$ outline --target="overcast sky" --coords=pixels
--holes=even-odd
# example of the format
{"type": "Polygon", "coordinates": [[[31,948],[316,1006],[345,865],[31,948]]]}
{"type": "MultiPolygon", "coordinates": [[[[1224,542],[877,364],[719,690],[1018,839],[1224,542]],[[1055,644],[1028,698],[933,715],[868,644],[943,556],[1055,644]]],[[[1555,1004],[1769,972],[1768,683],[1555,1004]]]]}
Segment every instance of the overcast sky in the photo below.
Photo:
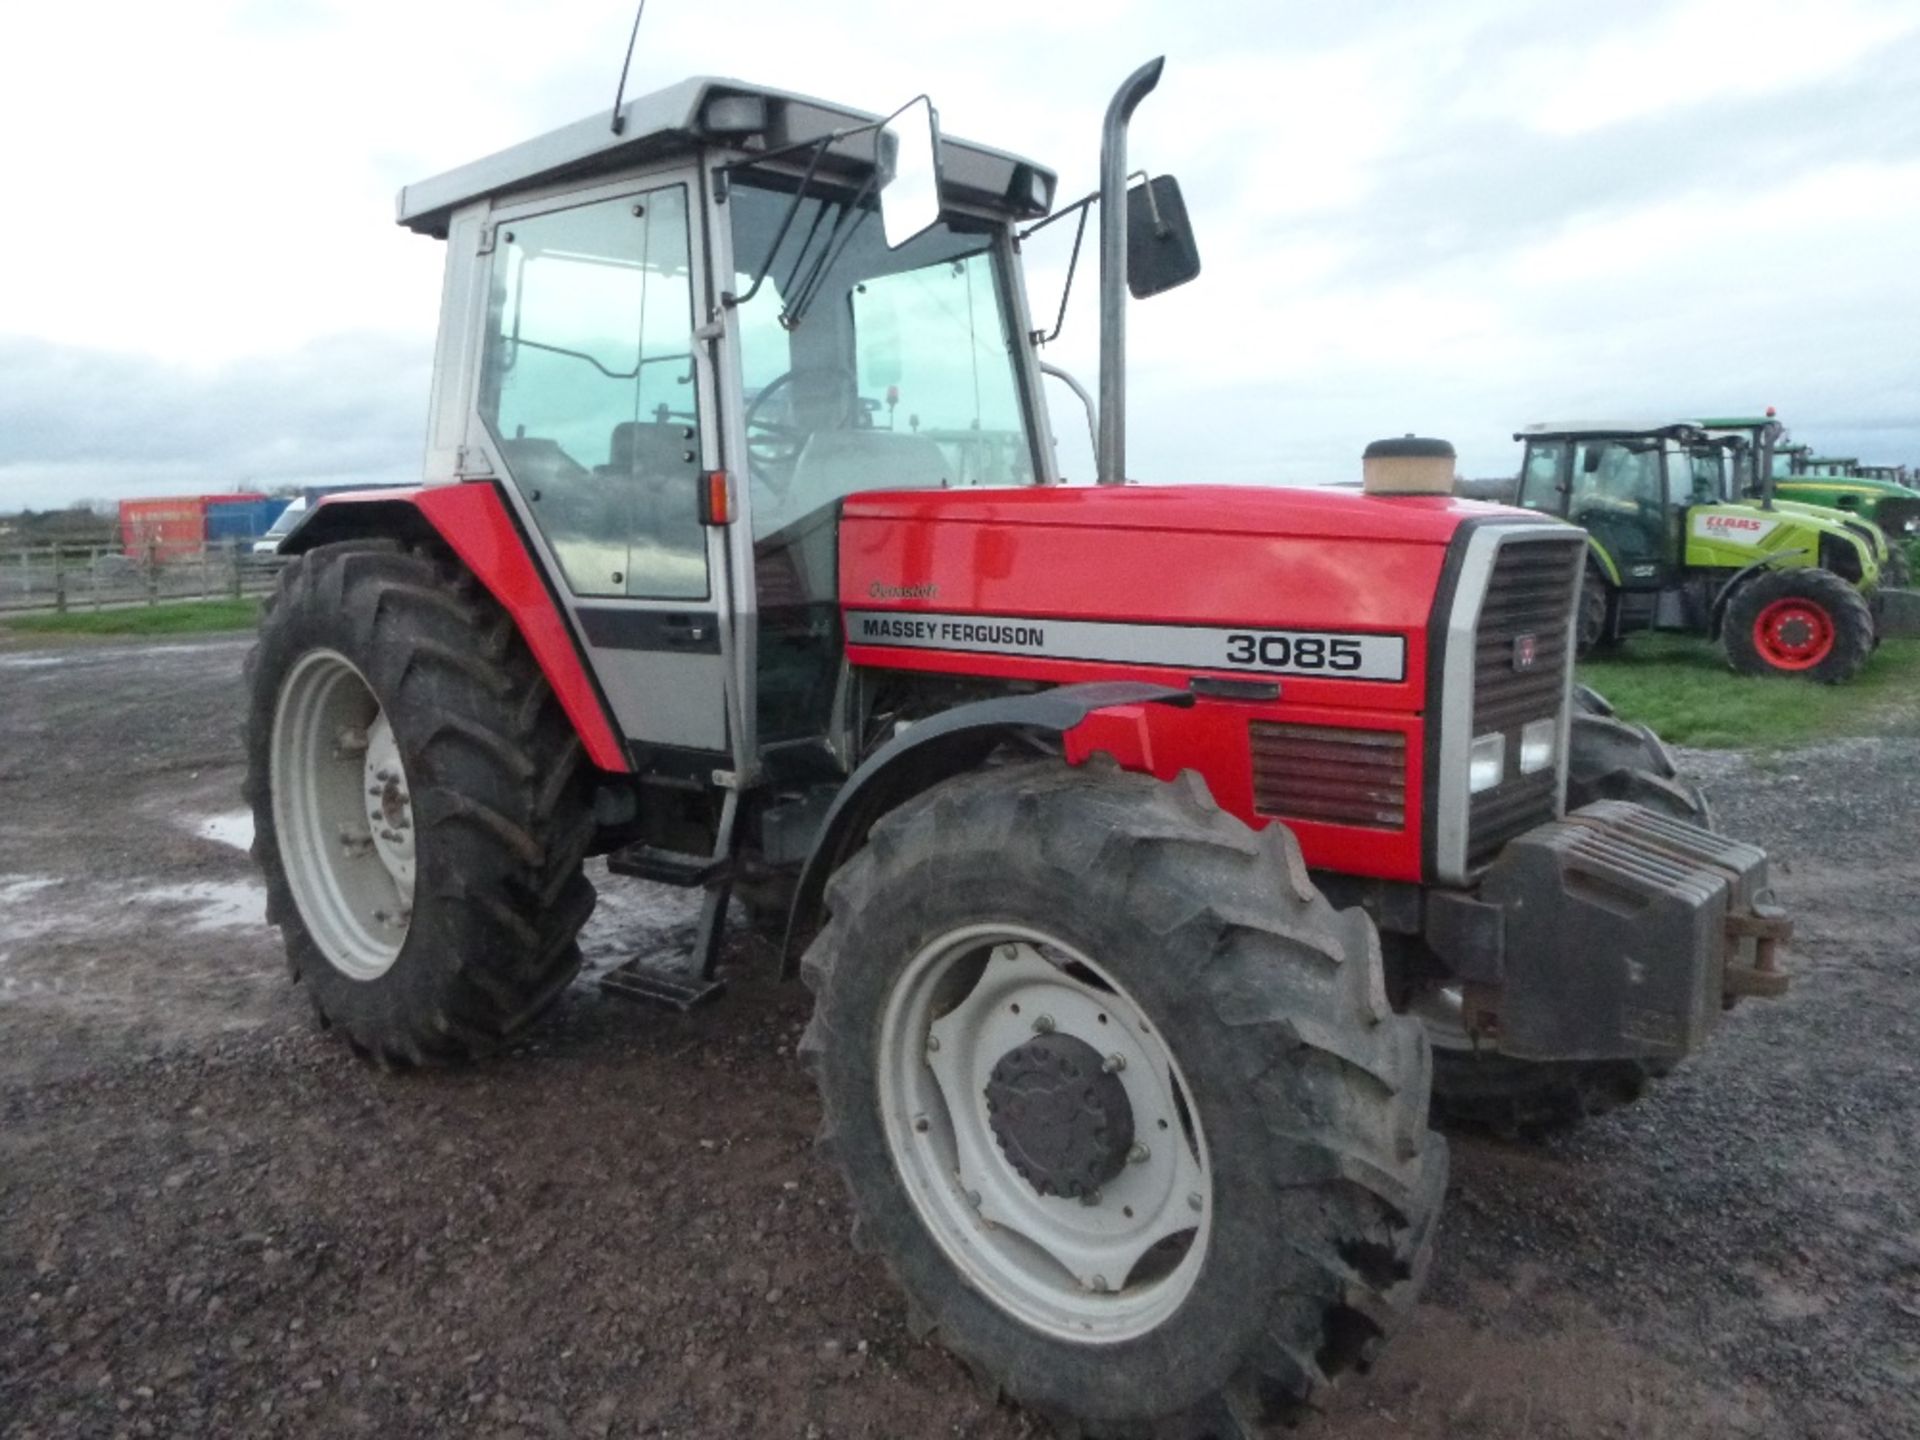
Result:
{"type": "MultiPolygon", "coordinates": [[[[1054,165],[1070,198],[1095,183],[1100,118],[1111,89],[1140,60],[1165,53],[1165,80],[1135,117],[1133,161],[1181,177],[1204,259],[1199,281],[1131,310],[1131,470],[1141,478],[1311,482],[1353,477],[1368,439],[1412,430],[1451,438],[1467,475],[1511,472],[1514,428],[1535,420],[1778,408],[1801,440],[1872,461],[1920,462],[1920,5],[1859,0],[1615,0],[1596,6],[1497,0],[1386,4],[1211,0],[983,0],[939,6],[848,0],[650,0],[630,91],[715,72],[885,111],[924,89],[950,130],[1054,165]]],[[[108,5],[16,7],[0,59],[0,249],[10,272],[0,316],[0,508],[263,483],[402,480],[418,474],[441,248],[392,224],[396,188],[608,105],[631,15],[626,0],[109,0],[108,5]]],[[[1097,340],[1090,282],[1049,356],[1093,383],[1097,340]]],[[[1032,246],[1030,288],[1036,314],[1052,313],[1069,225],[1032,246]]]]}

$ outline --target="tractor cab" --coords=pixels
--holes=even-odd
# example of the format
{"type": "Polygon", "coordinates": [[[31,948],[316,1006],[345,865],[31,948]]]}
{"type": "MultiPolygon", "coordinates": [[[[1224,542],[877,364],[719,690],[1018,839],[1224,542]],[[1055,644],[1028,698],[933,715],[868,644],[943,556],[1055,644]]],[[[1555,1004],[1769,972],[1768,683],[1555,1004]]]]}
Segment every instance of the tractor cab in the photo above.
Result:
{"type": "Polygon", "coordinates": [[[1696,426],[1679,422],[1662,425],[1601,424],[1533,425],[1514,436],[1526,445],[1516,503],[1522,507],[1572,522],[1589,532],[1592,557],[1615,587],[1635,591],[1658,591],[1681,566],[1685,532],[1684,517],[1690,506],[1718,503],[1721,485],[1717,465],[1709,486],[1695,475],[1694,449],[1706,445],[1707,435],[1696,426]]]}
{"type": "MultiPolygon", "coordinates": [[[[448,244],[426,484],[493,478],[549,577],[624,735],[647,750],[682,755],[695,773],[828,764],[842,661],[837,601],[840,502],[857,492],[1045,486],[1059,482],[1019,267],[1017,231],[1053,210],[1055,174],[1034,162],[944,135],[925,96],[885,118],[728,80],[695,79],[628,103],[611,123],[584,121],[401,191],[399,222],[448,244]]],[[[1163,214],[1166,181],[1136,188],[1120,208],[1152,207],[1127,269],[1136,296],[1176,283],[1155,258],[1184,244],[1184,211],[1163,214]]]]}

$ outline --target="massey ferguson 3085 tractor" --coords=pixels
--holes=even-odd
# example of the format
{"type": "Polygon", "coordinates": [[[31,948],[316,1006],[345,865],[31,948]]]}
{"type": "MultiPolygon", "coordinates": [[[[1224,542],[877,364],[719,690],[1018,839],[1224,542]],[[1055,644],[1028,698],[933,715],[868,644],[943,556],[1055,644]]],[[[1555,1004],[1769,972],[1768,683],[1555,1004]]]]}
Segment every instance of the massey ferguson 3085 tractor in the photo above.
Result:
{"type": "Polygon", "coordinates": [[[1364,493],[1124,483],[1124,307],[1199,267],[1176,185],[1128,183],[1127,119],[1159,77],[1158,61],[1131,76],[1109,108],[1098,198],[1102,334],[1100,485],[1060,484],[1019,267],[1022,238],[1054,210],[1055,175],[1030,161],[941,135],[924,98],[887,119],[723,80],[691,80],[403,191],[400,222],[447,245],[424,487],[325,500],[303,522],[250,664],[249,785],[273,919],[324,1022],[383,1063],[478,1057],[524,1029],[570,982],[594,893],[582,863],[704,891],[703,928],[683,973],[629,971],[617,983],[686,1003],[710,993],[730,896],[772,919],[817,1002],[804,1045],[862,1238],[886,1263],[918,1320],[1001,1391],[1084,1435],[1234,1437],[1295,1410],[1376,1349],[1422,1282],[1448,1167],[1428,1101],[1523,1131],[1626,1098],[1705,1041],[1731,1000],[1784,985],[1764,854],[1644,804],[1672,775],[1652,737],[1574,704],[1570,665],[1585,535],[1536,514],[1451,499],[1446,446],[1409,439],[1375,447],[1364,493]]]}

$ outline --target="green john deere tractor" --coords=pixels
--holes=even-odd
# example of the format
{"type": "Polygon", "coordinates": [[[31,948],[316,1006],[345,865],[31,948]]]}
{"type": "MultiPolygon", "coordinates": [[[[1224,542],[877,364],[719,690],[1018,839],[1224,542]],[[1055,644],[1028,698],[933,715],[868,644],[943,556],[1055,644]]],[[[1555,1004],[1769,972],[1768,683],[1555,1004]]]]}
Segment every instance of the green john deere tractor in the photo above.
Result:
{"type": "Polygon", "coordinates": [[[1617,642],[1631,631],[1657,629],[1704,634],[1721,640],[1731,666],[1742,673],[1792,675],[1827,683],[1849,681],[1863,667],[1878,642],[1881,575],[1873,541],[1840,520],[1773,505],[1728,501],[1718,471],[1696,471],[1694,453],[1711,438],[1698,424],[1534,424],[1514,436],[1526,446],[1516,500],[1521,506],[1580,525],[1589,535],[1587,578],[1578,623],[1582,653],[1617,642]]]}
{"type": "Polygon", "coordinates": [[[1920,542],[1920,493],[1899,482],[1898,467],[1862,467],[1853,458],[1814,456],[1808,446],[1785,445],[1786,433],[1778,420],[1770,416],[1710,418],[1697,421],[1710,435],[1737,434],[1747,437],[1752,447],[1751,479],[1742,484],[1738,493],[1836,510],[1876,523],[1899,555],[1888,583],[1905,588],[1916,544],[1920,542]]]}

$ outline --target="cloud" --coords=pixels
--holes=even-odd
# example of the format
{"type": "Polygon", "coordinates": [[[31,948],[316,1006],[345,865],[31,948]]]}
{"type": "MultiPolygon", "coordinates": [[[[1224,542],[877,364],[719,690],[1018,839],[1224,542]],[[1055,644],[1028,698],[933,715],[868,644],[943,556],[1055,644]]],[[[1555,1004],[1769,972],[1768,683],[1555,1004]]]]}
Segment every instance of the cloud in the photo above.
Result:
{"type": "Polygon", "coordinates": [[[431,350],[417,341],[351,333],[217,367],[195,368],[145,356],[0,336],[0,509],[51,508],[90,497],[228,490],[256,485],[337,482],[387,483],[419,478],[431,350]]]}
{"type": "MultiPolygon", "coordinates": [[[[1099,120],[1114,83],[1163,48],[1166,77],[1134,120],[1134,162],[1181,175],[1204,255],[1200,281],[1131,310],[1133,468],[1156,478],[1323,480],[1351,476],[1366,440],[1414,428],[1452,437],[1469,472],[1512,468],[1511,430],[1539,416],[1778,405],[1806,439],[1885,460],[1920,459],[1920,361],[1908,335],[1920,296],[1912,255],[1920,204],[1920,11],[1870,0],[1623,0],[1601,7],[1518,0],[1275,6],[1270,1],[980,0],[964,14],[884,0],[837,0],[828,12],[773,0],[735,0],[723,23],[691,0],[650,0],[630,92],[712,69],[877,110],[928,90],[949,129],[1056,164],[1067,197],[1095,183],[1099,120]]],[[[394,189],[607,106],[631,12],[599,1],[179,0],[115,14],[110,45],[85,7],[40,7],[15,27],[0,124],[13,137],[0,216],[16,264],[0,335],[0,501],[286,478],[388,479],[416,475],[443,250],[392,225],[394,189]]],[[[1089,247],[1064,335],[1046,356],[1093,382],[1097,315],[1089,247]]],[[[1072,227],[1063,224],[1028,245],[1034,313],[1051,322],[1072,227]]],[[[1077,409],[1059,408],[1063,436],[1082,428],[1077,409]]]]}

